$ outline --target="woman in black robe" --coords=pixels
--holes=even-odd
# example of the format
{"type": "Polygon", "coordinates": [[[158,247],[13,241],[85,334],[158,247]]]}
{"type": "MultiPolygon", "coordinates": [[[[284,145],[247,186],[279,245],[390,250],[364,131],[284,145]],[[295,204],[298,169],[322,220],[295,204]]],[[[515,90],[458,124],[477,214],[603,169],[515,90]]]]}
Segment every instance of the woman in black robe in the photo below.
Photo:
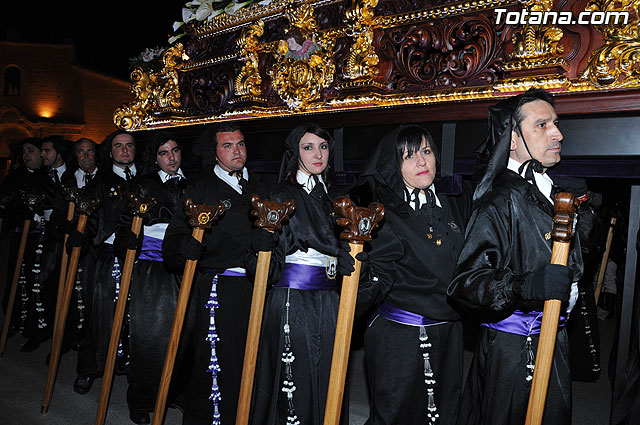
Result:
{"type": "MultiPolygon", "coordinates": [[[[341,249],[336,235],[331,203],[327,190],[329,183],[329,168],[333,139],[327,131],[314,124],[302,124],[291,132],[285,142],[286,151],[280,169],[279,184],[269,199],[278,202],[295,201],[295,211],[278,236],[277,244],[271,257],[270,280],[275,285],[267,296],[257,368],[251,423],[255,425],[296,424],[319,425],[323,423],[340,295],[337,291],[338,275],[352,265],[347,261],[340,261],[339,257],[348,253],[341,249]]],[[[270,233],[259,229],[254,236],[253,248],[257,251],[269,246],[270,233]]],[[[349,411],[344,405],[343,412],[349,411]]]]}
{"type": "Polygon", "coordinates": [[[374,199],[385,205],[385,218],[371,244],[371,251],[363,257],[367,271],[362,275],[358,311],[373,311],[365,336],[365,361],[370,394],[370,414],[367,424],[454,424],[456,417],[462,388],[463,368],[463,333],[459,315],[448,302],[446,290],[453,275],[457,257],[463,243],[468,197],[456,197],[437,194],[433,183],[436,173],[435,145],[429,132],[418,126],[407,126],[398,129],[385,136],[378,146],[361,177],[369,183],[374,199]]]}

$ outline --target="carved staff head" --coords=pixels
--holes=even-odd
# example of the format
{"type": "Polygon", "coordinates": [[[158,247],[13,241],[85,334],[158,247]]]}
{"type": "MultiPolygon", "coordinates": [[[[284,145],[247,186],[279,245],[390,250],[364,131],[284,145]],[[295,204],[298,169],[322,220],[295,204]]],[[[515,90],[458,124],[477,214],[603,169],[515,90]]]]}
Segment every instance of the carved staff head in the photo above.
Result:
{"type": "Polygon", "coordinates": [[[188,219],[189,225],[192,227],[203,228],[205,229],[210,228],[212,222],[219,219],[226,209],[222,201],[215,205],[197,204],[190,198],[186,198],[184,201],[184,212],[188,219]]]}
{"type": "Polygon", "coordinates": [[[565,242],[569,242],[572,238],[574,234],[576,221],[575,223],[576,210],[579,206],[579,202],[571,193],[561,192],[556,195],[554,205],[555,214],[553,220],[552,237],[554,241],[565,242]]]}
{"type": "Polygon", "coordinates": [[[37,194],[29,193],[23,190],[20,190],[19,197],[23,204],[28,208],[32,210],[41,209],[42,205],[45,200],[45,196],[37,194]]]}
{"type": "Polygon", "coordinates": [[[145,215],[155,206],[157,202],[155,197],[151,196],[147,197],[138,196],[135,192],[128,192],[126,196],[128,201],[129,208],[133,215],[141,217],[145,215]]]}
{"type": "Polygon", "coordinates": [[[64,199],[68,202],[72,202],[76,203],[77,201],[77,197],[82,193],[82,189],[63,185],[62,188],[64,199]]]}
{"type": "Polygon", "coordinates": [[[83,194],[79,194],[76,198],[76,208],[79,214],[87,215],[88,216],[101,204],[101,200],[99,199],[89,197],[83,194]]]}
{"type": "Polygon", "coordinates": [[[255,223],[256,226],[267,230],[280,230],[282,227],[282,222],[288,219],[291,214],[295,211],[295,203],[291,200],[287,200],[283,203],[279,203],[265,200],[261,200],[257,194],[254,194],[248,197],[253,209],[250,213],[259,219],[255,223]]]}
{"type": "Polygon", "coordinates": [[[334,209],[338,217],[337,224],[345,228],[341,234],[341,238],[355,243],[361,243],[372,240],[372,231],[384,217],[384,206],[379,203],[372,203],[367,207],[359,207],[354,205],[350,198],[344,197],[339,197],[334,202],[334,209]]]}

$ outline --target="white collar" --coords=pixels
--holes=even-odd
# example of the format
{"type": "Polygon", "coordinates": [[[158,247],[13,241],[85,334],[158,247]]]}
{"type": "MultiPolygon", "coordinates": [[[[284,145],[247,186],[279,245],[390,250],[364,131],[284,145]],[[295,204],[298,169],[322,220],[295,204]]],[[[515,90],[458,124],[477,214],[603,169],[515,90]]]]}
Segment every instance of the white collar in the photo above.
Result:
{"type": "MultiPolygon", "coordinates": [[[[234,175],[229,175],[229,172],[223,170],[217,163],[214,168],[214,173],[222,180],[230,186],[239,193],[242,194],[242,188],[240,187],[238,178],[234,175]]],[[[249,177],[246,167],[243,167],[242,172],[244,179],[248,181],[249,177]]]]}
{"type": "MultiPolygon", "coordinates": [[[[126,180],[126,176],[124,168],[120,168],[120,167],[114,164],[113,163],[112,168],[113,172],[120,177],[126,180]]],[[[130,173],[131,171],[132,176],[135,176],[137,171],[136,168],[135,164],[132,163],[129,167],[130,173]]]]}
{"type": "MultiPolygon", "coordinates": [[[[316,182],[312,175],[308,175],[299,169],[298,169],[296,173],[296,179],[298,183],[302,185],[306,192],[309,193],[312,191],[316,184],[316,182]]],[[[319,182],[322,183],[325,192],[327,192],[326,186],[321,175],[317,175],[319,182]]]]}
{"type": "Polygon", "coordinates": [[[57,173],[60,178],[64,172],[65,172],[67,168],[66,163],[63,162],[63,163],[60,167],[56,168],[51,167],[57,172],[57,173]]]}
{"type": "MultiPolygon", "coordinates": [[[[435,185],[432,183],[426,190],[431,191],[434,196],[436,206],[441,208],[442,206],[438,196],[437,195],[435,189],[435,185]]],[[[413,201],[416,199],[411,199],[413,189],[407,188],[408,194],[410,199],[407,199],[407,192],[405,192],[405,200],[411,207],[411,208],[415,210],[415,204],[413,201]]],[[[418,196],[419,202],[420,200],[420,205],[425,205],[427,202],[426,194],[424,191],[420,191],[418,196]]]]}
{"type": "Polygon", "coordinates": [[[94,176],[96,175],[98,171],[98,167],[96,167],[92,173],[88,173],[79,168],[75,170],[74,174],[78,177],[84,177],[85,174],[88,174],[94,176]]]}
{"type": "Polygon", "coordinates": [[[173,177],[177,177],[180,179],[186,179],[180,167],[177,171],[176,176],[171,175],[162,170],[158,170],[158,174],[160,178],[163,183],[166,182],[173,177]]]}
{"type": "MultiPolygon", "coordinates": [[[[541,192],[549,201],[553,203],[551,196],[553,181],[546,173],[540,173],[533,171],[534,178],[536,183],[536,185],[541,192]]],[[[522,164],[513,158],[509,157],[507,168],[512,171],[518,174],[518,171],[522,164]]],[[[526,172],[526,167],[522,172],[521,176],[524,177],[524,173],[526,172]]],[[[527,166],[531,166],[530,164],[527,166]]]]}

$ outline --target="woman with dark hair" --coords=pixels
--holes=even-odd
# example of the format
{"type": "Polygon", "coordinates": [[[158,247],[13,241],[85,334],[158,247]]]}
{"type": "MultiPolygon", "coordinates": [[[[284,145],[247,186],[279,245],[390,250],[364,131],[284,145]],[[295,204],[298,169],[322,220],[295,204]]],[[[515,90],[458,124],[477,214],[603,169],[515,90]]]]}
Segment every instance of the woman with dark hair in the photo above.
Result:
{"type": "Polygon", "coordinates": [[[292,199],[295,203],[295,212],[277,236],[276,246],[271,245],[275,237],[265,230],[256,230],[251,247],[256,251],[274,250],[271,258],[270,279],[274,284],[267,298],[260,345],[251,422],[257,425],[292,424],[319,425],[323,423],[339,301],[337,288],[339,274],[350,273],[353,269],[351,263],[341,258],[349,253],[341,249],[335,230],[331,201],[328,195],[329,169],[333,146],[333,138],[326,130],[314,124],[302,124],[291,132],[284,143],[286,149],[281,165],[278,185],[269,200],[280,202],[292,199]]]}
{"type": "Polygon", "coordinates": [[[462,196],[458,199],[436,193],[434,182],[438,168],[434,142],[428,131],[418,126],[406,126],[395,130],[382,139],[360,178],[369,185],[374,199],[385,205],[385,217],[367,255],[361,255],[365,261],[358,298],[358,311],[374,311],[364,335],[366,370],[370,391],[370,414],[367,424],[454,424],[462,388],[463,368],[463,334],[459,315],[447,301],[447,287],[452,277],[458,254],[464,241],[464,227],[468,202],[462,196]]]}

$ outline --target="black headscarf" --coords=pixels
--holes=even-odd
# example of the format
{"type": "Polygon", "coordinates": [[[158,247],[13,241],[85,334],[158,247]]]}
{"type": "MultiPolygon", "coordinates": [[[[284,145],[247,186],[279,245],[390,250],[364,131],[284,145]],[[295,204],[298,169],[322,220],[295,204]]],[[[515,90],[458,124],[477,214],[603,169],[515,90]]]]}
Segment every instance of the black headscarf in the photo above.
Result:
{"type": "Polygon", "coordinates": [[[303,123],[294,128],[289,134],[285,140],[284,144],[285,150],[281,163],[278,178],[279,183],[284,181],[286,177],[295,173],[298,168],[300,159],[299,150],[299,143],[301,138],[307,133],[313,134],[327,141],[329,145],[329,155],[327,168],[323,175],[324,183],[328,186],[330,182],[331,168],[335,143],[331,133],[322,127],[314,123],[303,123]]]}
{"type": "Polygon", "coordinates": [[[361,184],[368,183],[369,187],[377,201],[381,202],[388,208],[399,210],[405,202],[405,188],[406,186],[402,177],[400,166],[402,161],[402,157],[398,150],[397,145],[398,139],[405,130],[418,130],[429,135],[430,146],[436,158],[436,162],[439,162],[437,151],[436,147],[429,132],[421,126],[415,125],[403,125],[385,135],[378,144],[359,177],[357,184],[361,184]]]}
{"type": "MultiPolygon", "coordinates": [[[[508,98],[489,108],[488,121],[489,132],[482,151],[478,160],[477,169],[480,175],[473,197],[474,203],[491,192],[495,179],[504,172],[507,168],[513,130],[518,131],[528,152],[528,147],[523,137],[515,115],[524,104],[537,100],[543,100],[553,105],[553,100],[549,94],[541,89],[530,89],[522,94],[508,98]],[[515,129],[513,124],[518,125],[515,129]]],[[[522,164],[522,169],[528,164],[527,174],[533,178],[533,171],[541,172],[543,168],[541,163],[533,158],[522,164]]]]}

